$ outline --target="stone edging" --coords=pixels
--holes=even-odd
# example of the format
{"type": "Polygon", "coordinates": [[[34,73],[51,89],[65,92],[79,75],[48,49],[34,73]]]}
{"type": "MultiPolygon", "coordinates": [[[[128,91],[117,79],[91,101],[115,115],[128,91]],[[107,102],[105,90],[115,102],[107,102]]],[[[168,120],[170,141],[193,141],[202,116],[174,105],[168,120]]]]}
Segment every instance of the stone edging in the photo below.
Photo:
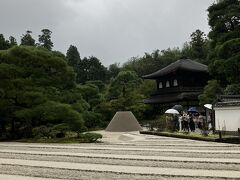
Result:
{"type": "Polygon", "coordinates": [[[187,136],[174,134],[170,134],[162,132],[145,131],[140,131],[140,134],[144,134],[160,136],[172,137],[176,138],[187,139],[203,141],[214,142],[229,143],[236,144],[240,144],[240,139],[238,137],[224,138],[221,139],[217,138],[213,138],[213,139],[201,137],[187,136]]]}

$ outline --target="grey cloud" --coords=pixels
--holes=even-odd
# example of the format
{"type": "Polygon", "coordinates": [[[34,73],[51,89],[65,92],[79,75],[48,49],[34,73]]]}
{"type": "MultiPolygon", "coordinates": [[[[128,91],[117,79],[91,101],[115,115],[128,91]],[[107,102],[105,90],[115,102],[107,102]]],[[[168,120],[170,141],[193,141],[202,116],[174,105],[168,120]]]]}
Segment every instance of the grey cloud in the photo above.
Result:
{"type": "Polygon", "coordinates": [[[190,33],[199,28],[207,33],[209,30],[207,22],[207,14],[206,9],[212,4],[214,0],[154,0],[20,0],[2,0],[0,8],[0,18],[1,26],[0,31],[7,35],[20,36],[25,30],[30,29],[37,35],[42,28],[48,28],[53,31],[54,48],[65,53],[70,44],[76,45],[80,52],[81,56],[88,56],[93,55],[101,59],[102,63],[106,65],[116,62],[126,62],[130,57],[141,55],[145,52],[150,52],[155,49],[164,49],[170,47],[181,46],[184,42],[188,40],[190,33]]]}

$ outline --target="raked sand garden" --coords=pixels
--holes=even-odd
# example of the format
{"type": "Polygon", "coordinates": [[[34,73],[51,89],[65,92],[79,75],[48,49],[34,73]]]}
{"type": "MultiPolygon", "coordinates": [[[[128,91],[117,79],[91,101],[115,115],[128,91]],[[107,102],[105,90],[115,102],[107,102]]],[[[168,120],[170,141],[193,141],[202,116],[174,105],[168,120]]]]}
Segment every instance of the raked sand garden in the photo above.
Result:
{"type": "Polygon", "coordinates": [[[8,180],[9,179],[20,180],[37,179],[98,179],[102,180],[107,179],[162,179],[205,179],[209,178],[216,179],[240,179],[240,146],[238,145],[199,141],[147,135],[140,134],[136,132],[123,133],[99,131],[103,136],[101,142],[89,144],[53,144],[0,142],[0,179],[8,180]]]}

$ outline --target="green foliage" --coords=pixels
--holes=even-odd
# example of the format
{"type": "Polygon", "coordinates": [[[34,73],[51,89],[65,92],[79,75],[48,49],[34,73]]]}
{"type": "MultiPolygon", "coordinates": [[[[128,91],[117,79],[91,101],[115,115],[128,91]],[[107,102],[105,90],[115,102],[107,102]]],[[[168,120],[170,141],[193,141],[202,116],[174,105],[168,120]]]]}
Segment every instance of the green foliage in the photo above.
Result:
{"type": "Polygon", "coordinates": [[[30,46],[35,46],[35,41],[32,37],[31,35],[32,31],[27,30],[25,35],[24,33],[21,38],[21,45],[30,46]]]}
{"type": "Polygon", "coordinates": [[[69,49],[67,51],[66,58],[68,62],[68,64],[74,68],[75,72],[78,72],[78,63],[79,65],[81,58],[80,60],[80,55],[78,51],[76,46],[70,45],[69,49]]]}
{"type": "Polygon", "coordinates": [[[108,72],[109,79],[114,78],[116,77],[121,70],[121,68],[119,64],[120,63],[116,63],[109,65],[108,72]]]}
{"type": "Polygon", "coordinates": [[[83,140],[81,141],[90,142],[93,143],[91,142],[95,142],[103,137],[101,136],[103,135],[96,133],[85,133],[83,134],[82,134],[78,137],[81,139],[83,140]]]}
{"type": "Polygon", "coordinates": [[[156,82],[152,80],[148,80],[146,79],[139,85],[141,86],[139,86],[137,91],[141,94],[142,94],[146,97],[149,97],[153,92],[156,88],[156,82]]]}
{"type": "Polygon", "coordinates": [[[5,51],[0,51],[0,76],[1,80],[0,85],[0,104],[1,108],[0,115],[4,120],[5,122],[2,128],[5,129],[9,129],[13,137],[32,137],[32,129],[42,125],[50,128],[53,125],[64,123],[68,125],[68,129],[79,133],[84,130],[84,124],[83,119],[80,113],[86,108],[84,103],[86,103],[81,96],[80,91],[75,85],[75,75],[72,68],[68,67],[64,58],[58,53],[49,51],[41,48],[25,46],[16,46],[5,51]],[[81,109],[76,107],[81,104],[81,109]]]}
{"type": "Polygon", "coordinates": [[[142,101],[144,97],[141,93],[137,90],[142,83],[142,80],[137,76],[136,72],[132,71],[122,71],[111,81],[107,97],[110,101],[111,109],[114,113],[117,111],[132,111],[137,118],[142,119],[142,115],[146,108],[146,106],[142,101]]]}
{"type": "Polygon", "coordinates": [[[205,52],[206,50],[204,49],[206,44],[206,35],[201,30],[197,29],[196,31],[191,34],[191,39],[190,43],[193,49],[193,56],[197,58],[198,59],[202,59],[206,58],[206,52],[205,52]]]}
{"type": "Polygon", "coordinates": [[[157,130],[160,131],[164,131],[165,130],[167,125],[166,120],[166,115],[161,115],[161,116],[157,118],[157,125],[156,123],[157,127],[157,130]]]}
{"type": "Polygon", "coordinates": [[[148,124],[147,124],[150,131],[155,131],[153,130],[162,131],[166,130],[167,126],[168,124],[169,126],[169,122],[167,122],[168,118],[165,117],[167,117],[165,114],[157,117],[155,118],[157,119],[148,122],[148,124]]]}
{"type": "Polygon", "coordinates": [[[84,111],[83,113],[84,125],[88,128],[90,129],[91,128],[101,127],[102,123],[101,116],[100,114],[89,111],[84,111]]]}
{"type": "Polygon", "coordinates": [[[16,46],[17,44],[17,43],[16,39],[12,36],[10,36],[9,39],[9,43],[10,47],[16,46]]]}
{"type": "Polygon", "coordinates": [[[51,40],[51,36],[52,32],[48,29],[43,29],[41,30],[42,34],[43,35],[39,35],[39,45],[42,47],[46,48],[47,50],[51,50],[53,46],[53,42],[51,40]]]}
{"type": "Polygon", "coordinates": [[[116,112],[116,110],[112,107],[112,103],[110,101],[104,102],[106,101],[102,101],[101,103],[94,107],[93,111],[99,114],[100,116],[101,114],[101,118],[103,127],[106,127],[107,125],[110,121],[116,112]]]}
{"type": "Polygon", "coordinates": [[[98,92],[99,94],[99,88],[93,84],[87,84],[79,86],[79,88],[83,98],[84,98],[89,104],[91,100],[99,97],[98,94],[99,96],[98,92]]]}
{"type": "Polygon", "coordinates": [[[54,134],[52,129],[46,126],[43,125],[38,127],[33,128],[32,133],[33,131],[33,136],[36,138],[54,138],[54,134]]]}
{"type": "Polygon", "coordinates": [[[178,48],[174,48],[172,49],[168,48],[167,50],[161,50],[163,51],[156,50],[151,53],[152,54],[147,53],[142,57],[134,57],[132,58],[127,62],[123,65],[123,69],[126,70],[134,71],[139,75],[137,76],[141,76],[152,73],[164,67],[177,60],[182,56],[181,52],[178,48]]]}
{"type": "Polygon", "coordinates": [[[234,84],[239,83],[240,80],[239,77],[240,70],[239,72],[240,62],[239,60],[240,56],[240,41],[239,37],[240,33],[239,29],[240,27],[240,2],[237,0],[225,0],[218,3],[212,5],[208,8],[209,24],[212,30],[209,34],[211,41],[211,52],[209,56],[211,63],[209,67],[211,74],[220,81],[222,85],[234,84]]]}
{"type": "Polygon", "coordinates": [[[124,97],[128,96],[126,95],[132,91],[132,90],[140,85],[142,81],[141,80],[137,75],[136,72],[132,71],[121,71],[117,76],[117,77],[113,79],[110,85],[109,92],[109,97],[110,99],[114,99],[120,97],[120,96],[124,97]]]}
{"type": "Polygon", "coordinates": [[[108,78],[107,75],[107,70],[96,57],[91,56],[93,57],[86,58],[86,57],[81,60],[77,47],[70,45],[69,49],[67,51],[66,58],[69,65],[72,66],[77,76],[76,81],[77,79],[77,83],[85,83],[88,81],[93,81],[97,82],[99,80],[98,82],[102,81],[104,81],[108,78]]]}
{"type": "Polygon", "coordinates": [[[90,84],[97,86],[99,90],[100,93],[102,93],[106,90],[106,86],[103,81],[99,80],[96,80],[92,81],[88,81],[87,80],[86,85],[92,85],[90,84]]]}
{"type": "Polygon", "coordinates": [[[12,36],[9,37],[9,40],[6,40],[3,35],[4,34],[0,34],[0,50],[5,50],[10,48],[16,45],[17,45],[16,39],[12,36]]]}
{"type": "Polygon", "coordinates": [[[188,43],[189,42],[184,43],[182,50],[182,55],[187,57],[191,59],[197,60],[199,62],[204,64],[208,64],[207,58],[208,52],[208,48],[209,42],[207,39],[205,33],[198,29],[190,35],[191,39],[192,40],[188,43]]]}
{"type": "Polygon", "coordinates": [[[229,95],[239,95],[240,93],[240,83],[236,84],[232,84],[227,86],[224,91],[224,94],[229,95]]]}
{"type": "Polygon", "coordinates": [[[204,89],[203,94],[199,95],[199,97],[200,103],[199,101],[200,106],[203,106],[205,104],[210,104],[214,103],[217,98],[218,95],[222,94],[222,89],[218,81],[216,80],[211,80],[207,82],[209,83],[208,84],[204,89]]]}
{"type": "Polygon", "coordinates": [[[5,39],[3,34],[0,34],[0,50],[5,50],[9,48],[10,46],[9,41],[5,40],[5,39]]]}
{"type": "Polygon", "coordinates": [[[86,58],[86,57],[81,60],[78,65],[77,71],[77,82],[80,83],[84,83],[87,81],[98,80],[105,81],[107,77],[107,70],[101,63],[98,58],[91,56],[93,57],[86,58]]]}

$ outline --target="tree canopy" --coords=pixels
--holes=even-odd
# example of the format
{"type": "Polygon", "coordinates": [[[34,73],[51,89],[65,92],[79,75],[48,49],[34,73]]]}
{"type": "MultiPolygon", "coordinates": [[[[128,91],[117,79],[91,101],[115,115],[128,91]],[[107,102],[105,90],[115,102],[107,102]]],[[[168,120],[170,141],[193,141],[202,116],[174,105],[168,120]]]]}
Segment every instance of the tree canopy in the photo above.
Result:
{"type": "Polygon", "coordinates": [[[220,79],[221,84],[225,85],[239,82],[240,64],[239,57],[240,59],[240,2],[237,0],[225,0],[215,4],[214,4],[208,8],[209,24],[211,28],[211,32],[209,34],[211,41],[211,52],[209,56],[211,62],[210,67],[210,71],[219,81],[220,79]]]}
{"type": "Polygon", "coordinates": [[[13,137],[31,137],[32,133],[32,128],[41,125],[55,124],[64,123],[68,124],[70,129],[72,123],[79,124],[78,128],[82,130],[83,124],[81,114],[72,108],[71,104],[77,103],[79,99],[82,102],[82,97],[75,96],[74,101],[70,103],[66,100],[62,100],[65,95],[66,97],[66,90],[70,91],[76,87],[75,80],[75,75],[72,68],[67,65],[66,60],[51,52],[46,50],[28,46],[17,46],[0,52],[0,74],[1,80],[0,87],[1,97],[0,101],[1,109],[1,129],[6,130],[9,125],[11,128],[11,133],[13,137]]]}
{"type": "Polygon", "coordinates": [[[32,31],[27,30],[25,34],[22,35],[21,40],[21,45],[30,46],[35,46],[35,40],[33,39],[31,35],[32,31]]]}
{"type": "Polygon", "coordinates": [[[38,41],[39,39],[39,44],[40,46],[45,48],[49,50],[51,50],[53,46],[53,42],[51,40],[51,36],[52,32],[48,29],[43,29],[41,30],[42,34],[38,36],[40,37],[39,38],[38,41]]]}

